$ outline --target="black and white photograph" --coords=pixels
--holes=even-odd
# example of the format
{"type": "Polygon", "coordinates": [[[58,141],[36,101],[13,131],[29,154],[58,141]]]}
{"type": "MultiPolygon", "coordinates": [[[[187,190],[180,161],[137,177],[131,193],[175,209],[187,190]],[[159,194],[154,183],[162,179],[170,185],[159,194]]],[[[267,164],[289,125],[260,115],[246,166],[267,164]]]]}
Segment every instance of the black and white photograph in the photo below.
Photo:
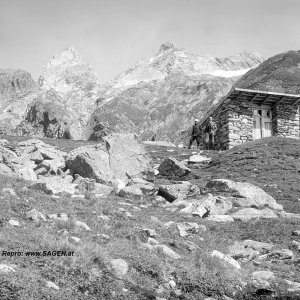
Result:
{"type": "Polygon", "coordinates": [[[0,0],[0,300],[300,300],[300,0],[0,0]]]}

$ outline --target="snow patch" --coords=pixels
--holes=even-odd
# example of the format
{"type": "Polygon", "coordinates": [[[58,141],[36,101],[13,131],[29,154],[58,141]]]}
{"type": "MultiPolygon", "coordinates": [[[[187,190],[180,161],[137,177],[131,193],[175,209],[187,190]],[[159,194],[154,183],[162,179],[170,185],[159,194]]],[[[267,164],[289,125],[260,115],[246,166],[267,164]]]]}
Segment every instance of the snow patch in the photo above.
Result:
{"type": "Polygon", "coordinates": [[[214,76],[230,78],[231,77],[240,76],[244,74],[250,70],[252,68],[248,68],[246,69],[234,70],[230,71],[220,70],[216,70],[212,72],[208,73],[209,74],[214,76]]]}

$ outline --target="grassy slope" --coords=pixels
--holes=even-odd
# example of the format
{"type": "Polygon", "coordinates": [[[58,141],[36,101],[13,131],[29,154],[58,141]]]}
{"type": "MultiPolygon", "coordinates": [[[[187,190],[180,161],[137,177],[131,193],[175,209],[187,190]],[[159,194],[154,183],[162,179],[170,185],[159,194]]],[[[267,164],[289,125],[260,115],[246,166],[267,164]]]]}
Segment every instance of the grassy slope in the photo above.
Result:
{"type": "MultiPolygon", "coordinates": [[[[255,268],[251,263],[246,264],[240,272],[224,267],[219,261],[209,258],[209,252],[216,249],[225,253],[235,240],[251,239],[275,243],[277,248],[288,248],[295,237],[291,237],[292,230],[300,229],[300,222],[292,220],[263,220],[246,223],[218,224],[194,217],[189,218],[166,210],[155,205],[137,211],[132,208],[117,203],[125,200],[112,196],[100,199],[93,198],[76,200],[64,195],[58,200],[54,200],[49,196],[36,190],[21,191],[22,187],[30,184],[21,180],[13,180],[0,176],[0,190],[5,187],[11,187],[15,189],[20,199],[2,193],[0,219],[0,250],[27,251],[56,250],[68,249],[75,252],[74,257],[1,257],[1,263],[17,264],[17,272],[10,275],[0,275],[0,299],[155,299],[155,290],[158,284],[163,284],[170,274],[174,277],[178,287],[184,292],[182,296],[176,296],[170,291],[166,290],[159,296],[169,299],[201,299],[205,295],[220,298],[225,293],[230,296],[236,284],[236,279],[245,276],[255,268]],[[173,250],[182,255],[182,260],[173,262],[157,254],[152,254],[140,247],[138,241],[145,241],[145,236],[140,232],[140,228],[156,229],[157,239],[160,243],[170,246],[173,250]],[[175,221],[196,222],[207,226],[207,232],[180,239],[176,227],[167,228],[152,220],[149,216],[157,216],[162,222],[175,221]],[[25,212],[34,207],[43,213],[67,213],[70,217],[71,222],[35,223],[25,219],[25,212]],[[125,280],[117,280],[109,270],[107,262],[109,258],[124,258],[130,265],[129,273],[125,280]],[[75,229],[72,219],[86,222],[92,229],[91,233],[75,229]],[[71,244],[62,233],[64,228],[69,230],[69,236],[73,235],[82,239],[78,245],[71,244]],[[183,243],[190,240],[200,248],[196,251],[190,252],[183,243]],[[60,290],[56,291],[45,286],[45,280],[51,280],[60,286],[60,290]],[[6,222],[10,219],[19,220],[21,227],[12,227],[6,222]],[[133,220],[127,217],[118,208],[123,208],[134,216],[133,220]],[[96,217],[102,214],[109,216],[110,220],[106,222],[96,217]],[[107,234],[112,238],[106,241],[96,234],[107,234]]],[[[220,154],[213,153],[214,161],[209,167],[199,169],[194,166],[190,179],[201,186],[211,177],[223,177],[253,182],[261,186],[275,182],[285,198],[274,192],[277,200],[287,209],[300,193],[295,182],[292,189],[286,186],[286,178],[299,180],[299,175],[292,166],[299,158],[299,142],[291,140],[267,139],[238,147],[220,154]],[[269,163],[262,166],[260,157],[250,158],[264,150],[269,157],[269,163]],[[265,151],[262,143],[267,143],[269,151],[265,151]],[[259,172],[253,175],[253,168],[257,168],[259,172]],[[291,162],[283,167],[282,163],[291,162]]],[[[275,264],[264,262],[259,269],[271,269],[278,276],[300,282],[300,269],[297,261],[275,264]]],[[[162,148],[148,147],[157,163],[164,157],[173,156],[182,158],[191,154],[191,151],[180,149],[170,152],[162,148]]],[[[62,149],[69,150],[83,142],[47,140],[46,142],[55,143],[62,149]]],[[[151,203],[150,198],[142,201],[134,201],[134,205],[151,203]]],[[[235,299],[251,299],[250,295],[244,296],[235,295],[235,299]]],[[[169,180],[157,178],[157,181],[165,182],[169,180]]]]}

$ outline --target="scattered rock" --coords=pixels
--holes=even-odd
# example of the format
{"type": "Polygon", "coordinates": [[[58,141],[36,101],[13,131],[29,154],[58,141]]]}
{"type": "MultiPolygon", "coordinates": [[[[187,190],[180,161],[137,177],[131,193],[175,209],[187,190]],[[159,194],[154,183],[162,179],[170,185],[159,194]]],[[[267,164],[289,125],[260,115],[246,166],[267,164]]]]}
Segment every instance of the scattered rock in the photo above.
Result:
{"type": "Polygon", "coordinates": [[[199,227],[197,223],[181,222],[182,223],[177,223],[177,228],[181,237],[185,237],[191,234],[195,234],[198,233],[199,229],[199,227]]]}
{"type": "Polygon", "coordinates": [[[114,191],[114,188],[110,186],[99,183],[95,183],[95,189],[92,191],[96,194],[101,194],[106,196],[110,194],[114,191]]]}
{"type": "Polygon", "coordinates": [[[27,218],[32,220],[36,222],[40,220],[45,221],[46,221],[46,219],[44,215],[42,213],[35,209],[33,209],[29,211],[26,214],[26,216],[27,218]]]}
{"type": "Polygon", "coordinates": [[[59,221],[66,222],[69,220],[68,215],[64,213],[61,213],[57,214],[51,214],[46,216],[51,220],[55,220],[59,221]]]}
{"type": "Polygon", "coordinates": [[[132,197],[136,199],[143,199],[143,194],[142,190],[141,190],[139,185],[130,185],[132,186],[127,186],[121,189],[118,194],[119,194],[119,196],[123,197],[127,196],[132,197]]]}
{"type": "Polygon", "coordinates": [[[8,193],[13,196],[16,196],[17,195],[14,189],[10,188],[3,188],[2,191],[4,193],[8,193]]]}
{"type": "Polygon", "coordinates": [[[72,183],[72,177],[67,176],[64,178],[58,176],[55,176],[51,177],[47,177],[38,179],[38,180],[31,185],[32,188],[40,189],[41,190],[48,194],[57,194],[62,193],[75,194],[77,185],[72,183]]]}
{"type": "Polygon", "coordinates": [[[101,215],[97,216],[97,218],[107,222],[108,221],[110,220],[109,216],[104,215],[101,215]]]}
{"type": "Polygon", "coordinates": [[[16,272],[15,268],[13,268],[13,267],[6,264],[1,263],[0,266],[0,273],[7,273],[16,272]]]}
{"type": "Polygon", "coordinates": [[[292,235],[295,236],[300,236],[300,230],[296,230],[292,232],[292,235]]]}
{"type": "Polygon", "coordinates": [[[27,192],[29,189],[25,186],[21,188],[22,193],[23,192],[27,192]]]}
{"type": "Polygon", "coordinates": [[[78,244],[80,242],[80,238],[73,236],[72,235],[69,239],[70,241],[76,243],[74,244],[78,244]]]}
{"type": "Polygon", "coordinates": [[[299,221],[300,217],[300,214],[289,213],[287,212],[281,211],[280,213],[279,211],[279,216],[283,218],[292,219],[298,219],[299,221]]]}
{"type": "Polygon", "coordinates": [[[156,235],[156,233],[154,229],[151,229],[145,228],[141,230],[146,233],[148,237],[155,237],[156,235]]]}
{"type": "Polygon", "coordinates": [[[300,292],[300,283],[284,279],[284,282],[289,285],[288,291],[291,292],[298,292],[296,293],[300,292]]]}
{"type": "Polygon", "coordinates": [[[275,276],[273,272],[269,271],[257,271],[252,273],[252,281],[255,286],[259,288],[269,288],[270,286],[270,281],[274,281],[275,280],[275,276]]]}
{"type": "Polygon", "coordinates": [[[163,254],[165,256],[175,260],[180,259],[181,259],[181,256],[168,247],[169,246],[163,245],[155,245],[157,246],[153,246],[153,250],[156,252],[163,254]]]}
{"type": "Polygon", "coordinates": [[[58,291],[59,290],[59,286],[54,283],[55,282],[50,281],[46,281],[46,285],[49,289],[50,288],[54,289],[58,291]]]}
{"type": "Polygon", "coordinates": [[[158,169],[159,173],[164,176],[169,177],[177,176],[180,177],[184,176],[191,172],[191,170],[185,166],[185,165],[178,161],[174,158],[166,158],[160,165],[158,169]]]}
{"type": "Polygon", "coordinates": [[[278,215],[272,210],[268,208],[267,208],[260,210],[253,208],[244,208],[232,214],[231,215],[232,218],[236,220],[240,220],[241,221],[246,222],[254,218],[264,218],[262,219],[271,218],[278,218],[278,215]]]}
{"type": "Polygon", "coordinates": [[[81,221],[76,221],[75,224],[76,227],[80,229],[83,229],[87,231],[91,231],[91,228],[85,223],[81,221]]]}
{"type": "Polygon", "coordinates": [[[249,260],[259,255],[259,252],[249,247],[245,247],[245,243],[236,241],[233,245],[229,247],[229,255],[236,260],[240,260],[238,259],[245,260],[249,260]]]}
{"type": "Polygon", "coordinates": [[[300,250],[300,242],[293,240],[292,243],[292,247],[296,248],[299,252],[300,250]]]}
{"type": "Polygon", "coordinates": [[[121,189],[125,188],[126,184],[126,182],[120,179],[112,179],[111,182],[112,186],[113,186],[116,193],[118,194],[121,189]]]}
{"type": "Polygon", "coordinates": [[[212,257],[216,257],[227,263],[231,265],[235,268],[237,269],[241,269],[241,267],[239,263],[234,259],[229,256],[222,253],[216,250],[214,250],[211,254],[212,257]]]}
{"type": "Polygon", "coordinates": [[[174,289],[176,286],[176,282],[174,280],[170,280],[168,283],[169,287],[172,289],[174,289]]]}
{"type": "Polygon", "coordinates": [[[37,176],[33,169],[29,167],[21,167],[16,170],[16,174],[21,178],[28,181],[35,181],[37,180],[37,176]]]}
{"type": "Polygon", "coordinates": [[[267,255],[268,259],[279,260],[284,260],[293,259],[294,257],[294,255],[292,251],[288,249],[281,249],[279,250],[274,250],[267,255]]]}
{"type": "Polygon", "coordinates": [[[210,158],[208,158],[204,156],[198,155],[193,155],[189,157],[189,161],[187,162],[192,163],[197,163],[208,162],[212,159],[210,158]]]}
{"type": "Polygon", "coordinates": [[[205,219],[207,220],[217,222],[221,222],[225,223],[230,222],[234,222],[234,220],[231,216],[227,215],[211,215],[213,216],[209,216],[205,219]]]}
{"type": "Polygon", "coordinates": [[[97,234],[98,237],[104,239],[105,240],[109,240],[111,237],[109,235],[103,234],[97,234]]]}
{"type": "Polygon", "coordinates": [[[253,249],[254,250],[258,251],[259,253],[264,254],[270,252],[274,247],[274,245],[269,243],[262,242],[251,240],[244,240],[243,245],[244,243],[244,247],[248,247],[253,249]]]}
{"type": "Polygon", "coordinates": [[[181,200],[190,197],[200,194],[200,190],[198,186],[193,185],[189,182],[185,181],[183,181],[177,184],[162,185],[160,186],[158,191],[158,195],[163,197],[164,198],[169,202],[173,202],[175,199],[180,198],[181,200]]]}
{"type": "Polygon", "coordinates": [[[229,210],[232,206],[230,202],[226,200],[216,198],[212,194],[208,193],[207,195],[201,197],[200,199],[182,200],[180,198],[176,200],[172,203],[172,207],[173,206],[185,207],[180,210],[180,213],[184,213],[194,215],[196,215],[202,218],[205,217],[209,216],[210,214],[214,215],[218,215],[223,214],[229,210]]]}
{"type": "Polygon", "coordinates": [[[158,241],[151,237],[148,237],[148,244],[153,245],[157,245],[160,243],[158,241]]]}
{"type": "Polygon", "coordinates": [[[174,224],[176,223],[174,221],[170,221],[166,223],[164,223],[164,226],[167,228],[169,228],[174,224]]]}
{"type": "Polygon", "coordinates": [[[14,226],[19,227],[20,225],[19,221],[13,220],[11,219],[7,222],[12,226],[14,226]]]}
{"type": "Polygon", "coordinates": [[[125,260],[121,259],[113,259],[109,261],[113,272],[117,278],[121,279],[125,277],[127,273],[129,268],[128,264],[125,260]]]}

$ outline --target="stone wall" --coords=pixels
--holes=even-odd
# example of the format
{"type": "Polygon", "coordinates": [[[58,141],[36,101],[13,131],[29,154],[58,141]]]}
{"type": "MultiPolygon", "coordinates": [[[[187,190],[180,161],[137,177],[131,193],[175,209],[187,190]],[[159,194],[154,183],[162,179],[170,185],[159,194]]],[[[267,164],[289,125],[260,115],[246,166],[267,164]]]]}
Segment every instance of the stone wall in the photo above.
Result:
{"type": "Polygon", "coordinates": [[[272,110],[273,117],[272,119],[273,135],[277,136],[293,138],[299,138],[300,117],[299,110],[299,106],[297,107],[291,105],[283,104],[278,104],[280,105],[274,107],[272,110]]]}

